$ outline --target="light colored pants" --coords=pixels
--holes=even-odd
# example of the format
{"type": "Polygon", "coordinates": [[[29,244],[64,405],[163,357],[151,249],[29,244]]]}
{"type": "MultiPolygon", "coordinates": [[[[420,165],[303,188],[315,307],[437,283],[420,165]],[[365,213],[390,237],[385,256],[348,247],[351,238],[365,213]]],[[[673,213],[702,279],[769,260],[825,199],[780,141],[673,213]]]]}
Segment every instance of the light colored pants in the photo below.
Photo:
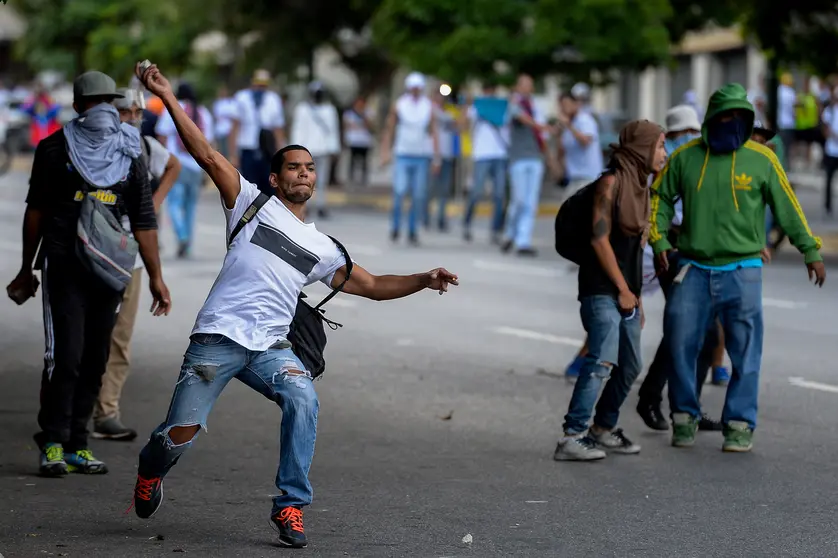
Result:
{"type": "Polygon", "coordinates": [[[123,387],[130,372],[130,345],[137,314],[142,285],[142,269],[133,270],[132,279],[124,293],[111,339],[109,360],[104,374],[98,400],[94,409],[94,421],[100,421],[110,418],[119,418],[119,403],[123,387]]]}
{"type": "Polygon", "coordinates": [[[544,162],[540,159],[525,159],[512,162],[509,169],[511,188],[510,201],[507,212],[507,219],[505,236],[506,240],[513,241],[516,250],[531,248],[532,234],[539,204],[540,192],[545,170],[544,162]]]}
{"type": "Polygon", "coordinates": [[[326,197],[328,188],[331,178],[331,171],[332,155],[323,155],[314,157],[316,173],[317,177],[315,194],[313,198],[314,205],[318,210],[326,208],[327,202],[326,197]]]}

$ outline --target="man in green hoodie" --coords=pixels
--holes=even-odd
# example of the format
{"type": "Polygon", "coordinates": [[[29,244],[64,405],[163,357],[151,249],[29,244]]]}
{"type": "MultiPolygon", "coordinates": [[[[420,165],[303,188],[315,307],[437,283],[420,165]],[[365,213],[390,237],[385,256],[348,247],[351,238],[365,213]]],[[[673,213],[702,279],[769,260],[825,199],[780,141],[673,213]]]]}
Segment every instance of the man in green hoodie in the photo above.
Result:
{"type": "Polygon", "coordinates": [[[766,202],[795,247],[804,255],[810,278],[822,287],[826,274],[820,253],[821,239],[814,237],[777,156],[767,147],[751,140],[755,112],[741,84],[727,84],[712,95],[702,128],[702,135],[674,152],[653,187],[650,239],[661,269],[668,269],[668,254],[675,248],[680,254],[679,269],[672,286],[665,310],[664,332],[674,360],[669,394],[673,425],[672,445],[678,447],[692,447],[701,413],[696,387],[696,360],[709,326],[717,316],[722,322],[732,370],[722,417],[724,425],[724,451],[750,452],[757,411],[757,399],[763,339],[761,252],[766,245],[765,228],[766,202]],[[676,248],[669,243],[667,236],[677,199],[683,200],[683,223],[676,248]]]}

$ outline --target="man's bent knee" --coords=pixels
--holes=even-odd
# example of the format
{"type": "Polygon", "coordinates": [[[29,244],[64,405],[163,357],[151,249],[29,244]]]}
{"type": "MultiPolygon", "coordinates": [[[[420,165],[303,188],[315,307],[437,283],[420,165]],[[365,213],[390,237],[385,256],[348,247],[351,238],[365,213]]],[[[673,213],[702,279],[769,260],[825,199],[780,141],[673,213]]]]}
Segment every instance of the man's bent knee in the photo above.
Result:
{"type": "Polygon", "coordinates": [[[191,425],[189,426],[176,426],[171,428],[168,432],[168,436],[173,445],[178,445],[185,444],[193,440],[200,429],[200,425],[191,425]]]}

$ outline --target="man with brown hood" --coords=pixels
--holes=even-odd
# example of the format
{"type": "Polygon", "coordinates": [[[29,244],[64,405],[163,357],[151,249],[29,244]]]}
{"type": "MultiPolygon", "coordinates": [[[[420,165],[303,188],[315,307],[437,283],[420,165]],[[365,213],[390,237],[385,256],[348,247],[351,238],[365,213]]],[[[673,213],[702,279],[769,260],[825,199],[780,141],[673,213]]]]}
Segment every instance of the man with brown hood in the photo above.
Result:
{"type": "Polygon", "coordinates": [[[557,460],[587,461],[605,458],[607,451],[635,455],[641,449],[616,428],[620,409],[642,368],[640,338],[644,320],[641,300],[643,247],[645,243],[650,214],[649,175],[663,169],[666,158],[664,133],[657,124],[644,120],[630,122],[622,130],[606,171],[587,188],[592,190],[592,233],[590,254],[580,262],[578,281],[581,318],[588,336],[588,351],[573,393],[563,427],[564,432],[553,457],[557,460]],[[596,405],[594,423],[589,431],[588,422],[596,405]],[[597,403],[602,382],[608,380],[597,403]]]}

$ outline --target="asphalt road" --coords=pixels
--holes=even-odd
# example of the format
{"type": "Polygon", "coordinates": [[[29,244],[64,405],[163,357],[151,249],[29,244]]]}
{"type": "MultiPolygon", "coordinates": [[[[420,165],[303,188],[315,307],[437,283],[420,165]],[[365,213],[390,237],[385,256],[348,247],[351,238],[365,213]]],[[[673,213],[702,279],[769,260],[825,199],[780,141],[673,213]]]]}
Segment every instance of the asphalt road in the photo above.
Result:
{"type": "MultiPolygon", "coordinates": [[[[679,451],[668,446],[668,435],[647,431],[634,412],[636,393],[628,399],[620,425],[644,447],[639,456],[614,456],[594,464],[555,463],[552,456],[572,387],[557,376],[582,342],[574,273],[550,251],[550,221],[537,224],[541,255],[532,261],[502,256],[487,242],[486,221],[479,223],[475,243],[466,246],[457,235],[425,234],[421,248],[390,245],[384,215],[338,210],[318,227],[342,239],[357,262],[374,272],[411,273],[442,265],[460,274],[462,285],[443,298],[429,291],[401,301],[377,303],[339,295],[327,314],[346,326],[329,336],[327,376],[316,385],[321,401],[317,452],[311,476],[317,494],[305,518],[311,556],[404,557],[619,557],[838,556],[835,525],[838,430],[838,384],[833,363],[838,355],[838,289],[835,278],[821,291],[809,286],[801,260],[784,256],[765,271],[766,330],[760,418],[753,454],[723,455],[719,434],[702,434],[695,448],[679,451]]],[[[134,344],[134,370],[123,401],[123,420],[143,434],[133,443],[92,442],[92,448],[112,469],[106,477],[37,478],[37,453],[33,446],[43,345],[40,300],[18,307],[0,300],[0,552],[5,557],[67,556],[112,557],[164,556],[183,552],[194,556],[253,557],[281,555],[268,521],[277,457],[279,409],[240,384],[231,384],[210,416],[209,429],[166,479],[166,504],[151,521],[128,514],[139,448],[165,414],[192,322],[218,271],[224,250],[223,219],[214,194],[208,191],[202,201],[196,257],[187,263],[165,258],[165,274],[174,298],[174,312],[167,318],[139,317],[134,344]]],[[[0,178],[0,279],[11,280],[18,266],[20,221],[25,188],[22,174],[0,178]]],[[[661,294],[646,301],[648,321],[643,340],[645,357],[650,361],[660,337],[661,294]]],[[[708,386],[704,403],[710,412],[720,411],[725,392],[708,386]]]]}

